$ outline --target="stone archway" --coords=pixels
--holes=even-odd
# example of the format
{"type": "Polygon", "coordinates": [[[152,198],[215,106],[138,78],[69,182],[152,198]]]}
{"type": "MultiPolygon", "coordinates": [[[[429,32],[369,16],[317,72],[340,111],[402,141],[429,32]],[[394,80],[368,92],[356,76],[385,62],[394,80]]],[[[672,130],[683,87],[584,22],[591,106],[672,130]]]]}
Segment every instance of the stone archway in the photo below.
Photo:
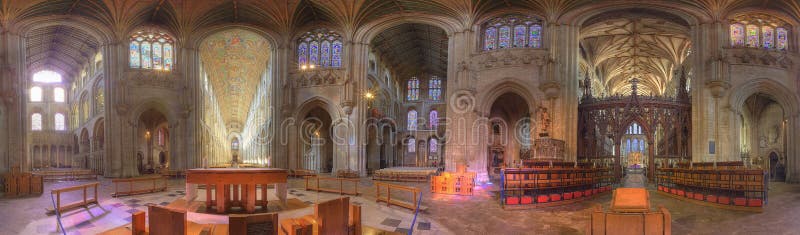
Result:
{"type": "Polygon", "coordinates": [[[532,146],[532,133],[535,128],[531,128],[531,112],[528,108],[528,101],[517,93],[513,92],[506,92],[496,98],[493,102],[489,110],[488,141],[486,147],[487,165],[486,169],[490,177],[494,179],[499,177],[501,168],[513,165],[527,159],[531,159],[535,157],[530,154],[532,146]]]}

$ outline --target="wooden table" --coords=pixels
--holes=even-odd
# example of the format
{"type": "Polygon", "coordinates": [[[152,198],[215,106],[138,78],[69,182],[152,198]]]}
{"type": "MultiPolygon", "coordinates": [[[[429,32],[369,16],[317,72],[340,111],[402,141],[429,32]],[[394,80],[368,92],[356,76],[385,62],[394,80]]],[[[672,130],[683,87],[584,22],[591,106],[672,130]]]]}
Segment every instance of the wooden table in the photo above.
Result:
{"type": "Polygon", "coordinates": [[[211,196],[211,191],[213,187],[215,191],[215,204],[217,213],[225,213],[232,205],[243,204],[245,210],[249,213],[255,213],[256,202],[258,201],[263,208],[267,208],[267,185],[271,184],[275,185],[277,197],[284,203],[286,203],[287,192],[286,187],[288,173],[286,169],[270,168],[211,168],[209,169],[191,169],[186,171],[186,201],[193,201],[196,197],[197,184],[202,184],[206,186],[206,202],[209,209],[213,206],[211,196]],[[257,200],[256,186],[261,185],[261,200],[257,200]]]}

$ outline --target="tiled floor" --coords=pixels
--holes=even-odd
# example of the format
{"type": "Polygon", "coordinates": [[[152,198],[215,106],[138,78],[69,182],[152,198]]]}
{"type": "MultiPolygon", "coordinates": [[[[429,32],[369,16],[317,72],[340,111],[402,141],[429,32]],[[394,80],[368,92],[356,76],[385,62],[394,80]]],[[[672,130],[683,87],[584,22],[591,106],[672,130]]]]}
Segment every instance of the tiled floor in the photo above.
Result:
{"type": "MultiPolygon", "coordinates": [[[[583,234],[589,219],[591,208],[597,204],[607,208],[610,201],[610,194],[574,204],[549,208],[509,211],[502,209],[497,200],[499,193],[498,183],[476,187],[474,196],[461,196],[430,194],[427,183],[399,183],[418,187],[423,190],[422,203],[428,209],[419,213],[414,229],[414,234],[583,234]]],[[[741,212],[701,206],[651,193],[652,206],[663,205],[672,213],[672,234],[800,234],[800,197],[800,186],[781,183],[771,183],[768,204],[762,213],[741,212]]],[[[170,180],[168,190],[164,192],[117,198],[109,197],[113,189],[109,180],[102,179],[99,206],[75,210],[64,214],[64,226],[69,234],[92,234],[125,224],[130,222],[130,211],[145,210],[148,203],[164,205],[184,195],[184,180],[170,180]]],[[[45,215],[45,208],[53,206],[48,193],[37,197],[10,199],[0,198],[0,234],[57,234],[55,216],[45,215]]],[[[358,190],[364,194],[351,198],[351,202],[362,205],[363,223],[368,226],[389,231],[404,232],[409,231],[413,218],[412,210],[375,203],[375,188],[370,180],[362,179],[358,190]]],[[[309,204],[341,197],[337,194],[311,192],[303,190],[303,180],[291,179],[289,183],[289,197],[309,204]]],[[[225,217],[190,213],[189,219],[196,222],[206,222],[225,223],[225,217]]],[[[293,218],[312,213],[312,207],[279,212],[279,218],[293,218]]],[[[644,185],[645,178],[627,177],[625,186],[644,185]]],[[[46,190],[76,184],[80,182],[63,182],[59,183],[46,183],[46,190]]],[[[65,200],[75,200],[68,196],[65,200]]]]}

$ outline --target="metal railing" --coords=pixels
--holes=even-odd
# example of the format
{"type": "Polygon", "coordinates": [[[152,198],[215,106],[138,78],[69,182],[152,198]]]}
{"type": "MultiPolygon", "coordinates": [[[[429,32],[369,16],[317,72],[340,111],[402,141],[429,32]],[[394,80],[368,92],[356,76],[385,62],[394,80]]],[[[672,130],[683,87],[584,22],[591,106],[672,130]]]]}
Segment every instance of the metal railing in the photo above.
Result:
{"type": "Polygon", "coordinates": [[[55,209],[55,213],[57,220],[58,227],[63,235],[66,235],[66,232],[63,226],[61,219],[61,215],[57,206],[54,197],[53,199],[53,194],[50,194],[51,198],[51,201],[55,209]]]}
{"type": "Polygon", "coordinates": [[[421,192],[419,198],[419,199],[417,202],[416,208],[415,210],[413,219],[409,230],[408,235],[412,235],[413,233],[414,227],[416,223],[417,218],[420,210],[420,206],[423,198],[421,192]]]}

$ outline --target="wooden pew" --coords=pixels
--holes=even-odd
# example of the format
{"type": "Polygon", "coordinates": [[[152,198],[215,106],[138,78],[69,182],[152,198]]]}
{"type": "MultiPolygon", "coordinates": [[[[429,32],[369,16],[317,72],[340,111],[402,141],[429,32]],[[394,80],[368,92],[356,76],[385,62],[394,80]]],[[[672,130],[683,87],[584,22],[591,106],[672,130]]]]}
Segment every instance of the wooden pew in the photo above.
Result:
{"type": "Polygon", "coordinates": [[[150,235],[178,235],[187,234],[187,217],[186,210],[180,209],[176,209],[153,205],[150,205],[148,209],[150,228],[150,235]]]}
{"type": "Polygon", "coordinates": [[[288,176],[293,177],[297,177],[297,178],[309,176],[315,176],[317,175],[315,171],[311,170],[299,169],[290,169],[288,175],[288,176]]]}
{"type": "Polygon", "coordinates": [[[421,194],[419,189],[415,187],[391,184],[380,182],[375,182],[377,202],[386,202],[388,206],[395,205],[409,209],[416,210],[419,198],[421,194]],[[413,202],[406,202],[398,200],[392,199],[392,191],[398,192],[398,191],[411,193],[413,198],[413,202]]]}
{"type": "Polygon", "coordinates": [[[112,182],[114,185],[115,192],[111,194],[113,198],[114,197],[130,195],[150,193],[156,192],[163,191],[167,189],[167,180],[163,176],[160,175],[150,176],[136,178],[118,179],[113,179],[112,182]],[[127,184],[128,187],[121,187],[120,184],[127,184]],[[145,186],[141,188],[135,186],[140,186],[145,186]]]}
{"type": "Polygon", "coordinates": [[[38,195],[43,193],[43,177],[39,175],[32,174],[27,172],[20,172],[18,167],[12,167],[11,172],[3,175],[4,188],[5,192],[4,197],[12,197],[34,195],[38,195]]]}
{"type": "Polygon", "coordinates": [[[308,191],[327,192],[334,193],[338,193],[342,195],[359,195],[358,188],[359,183],[361,179],[337,178],[329,178],[313,176],[305,176],[305,189],[308,191]],[[339,186],[331,188],[325,187],[320,183],[323,181],[334,182],[334,185],[339,186]],[[352,184],[353,191],[350,191],[345,189],[345,183],[352,184]]]}
{"type": "Polygon", "coordinates": [[[229,215],[229,235],[274,235],[278,234],[278,228],[279,222],[277,213],[271,213],[267,214],[247,215],[229,215]]]}
{"type": "Polygon", "coordinates": [[[314,214],[304,216],[298,219],[288,219],[281,221],[281,235],[287,235],[356,235],[362,233],[361,210],[360,205],[353,205],[349,203],[349,197],[345,197],[316,204],[314,210],[314,214]]]}
{"type": "Polygon", "coordinates": [[[98,204],[98,190],[99,182],[93,182],[95,183],[90,183],[57,189],[51,190],[51,194],[56,194],[56,208],[48,209],[48,213],[52,214],[56,212],[60,213],[73,209],[81,207],[87,207],[91,204],[98,204]],[[64,205],[62,205],[61,198],[62,193],[72,192],[74,191],[82,191],[83,196],[81,201],[76,202],[64,205]],[[87,192],[88,188],[93,188],[93,198],[89,198],[87,192]]]}

